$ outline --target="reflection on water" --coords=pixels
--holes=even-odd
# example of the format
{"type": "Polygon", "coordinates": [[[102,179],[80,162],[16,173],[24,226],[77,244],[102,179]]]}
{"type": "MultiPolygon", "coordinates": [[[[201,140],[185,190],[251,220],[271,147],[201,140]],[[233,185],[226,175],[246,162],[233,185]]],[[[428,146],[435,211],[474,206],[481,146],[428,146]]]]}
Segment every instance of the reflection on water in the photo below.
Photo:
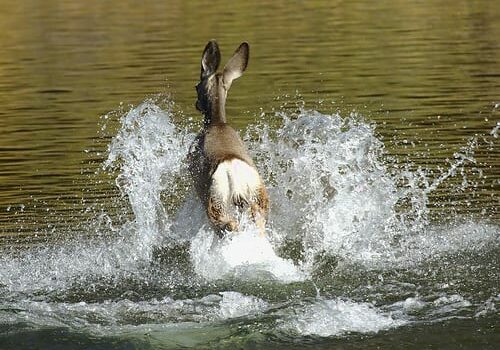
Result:
{"type": "Polygon", "coordinates": [[[175,1],[70,2],[21,0],[14,4],[0,0],[0,194],[0,329],[0,344],[30,348],[30,340],[50,349],[48,339],[103,348],[196,346],[202,344],[231,348],[252,344],[331,347],[332,342],[368,348],[392,344],[392,339],[414,344],[413,331],[434,344],[443,344],[431,327],[439,321],[449,338],[473,348],[483,336],[485,348],[494,343],[498,298],[497,285],[500,161],[498,134],[500,119],[500,3],[493,1],[443,1],[428,3],[397,1],[313,1],[292,3],[284,1],[233,2],[175,1]],[[228,120],[243,131],[271,188],[273,226],[266,241],[255,240],[250,227],[237,239],[217,243],[204,226],[203,212],[191,198],[181,162],[201,118],[193,106],[201,51],[210,38],[218,39],[222,52],[229,53],[244,39],[251,44],[250,64],[244,78],[237,80],[228,97],[228,120]],[[346,337],[351,331],[362,336],[346,337]]]}

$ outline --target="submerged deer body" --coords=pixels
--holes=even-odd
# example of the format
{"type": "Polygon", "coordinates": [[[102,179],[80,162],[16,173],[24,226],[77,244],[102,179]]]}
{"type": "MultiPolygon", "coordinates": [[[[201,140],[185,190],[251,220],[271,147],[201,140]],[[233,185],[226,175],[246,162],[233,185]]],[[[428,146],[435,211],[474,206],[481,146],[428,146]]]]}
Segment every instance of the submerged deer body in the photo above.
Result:
{"type": "Polygon", "coordinates": [[[242,43],[220,73],[216,72],[220,62],[220,52],[217,44],[213,39],[206,46],[202,56],[200,82],[196,85],[197,95],[196,107],[204,116],[204,125],[191,147],[189,155],[189,170],[194,181],[197,193],[206,209],[208,218],[220,233],[238,230],[240,214],[248,212],[252,217],[263,235],[264,227],[269,207],[268,195],[262,180],[238,133],[226,123],[225,104],[227,93],[233,80],[241,76],[247,66],[249,55],[249,47],[247,43],[242,43]]]}

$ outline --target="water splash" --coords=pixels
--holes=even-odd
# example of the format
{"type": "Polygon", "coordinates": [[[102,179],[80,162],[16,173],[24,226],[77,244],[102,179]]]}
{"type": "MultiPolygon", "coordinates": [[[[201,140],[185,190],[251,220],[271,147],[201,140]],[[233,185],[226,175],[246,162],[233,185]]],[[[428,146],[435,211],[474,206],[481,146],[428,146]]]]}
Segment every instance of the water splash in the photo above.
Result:
{"type": "Polygon", "coordinates": [[[124,208],[131,208],[132,218],[119,227],[110,222],[106,227],[96,226],[112,231],[111,244],[105,246],[99,242],[76,242],[7,261],[3,265],[13,288],[25,288],[36,279],[38,286],[56,284],[79,275],[110,275],[125,270],[130,271],[149,263],[155,248],[169,242],[191,242],[191,260],[199,274],[210,279],[218,279],[226,275],[254,270],[257,276],[265,272],[285,282],[303,279],[314,270],[319,256],[333,255],[350,262],[374,268],[414,264],[441,251],[480,248],[497,239],[495,226],[470,224],[442,226],[429,226],[427,218],[428,195],[467,162],[474,162],[473,150],[478,144],[473,141],[456,154],[456,162],[432,181],[422,169],[412,172],[407,167],[391,169],[384,157],[384,145],[375,135],[374,127],[355,114],[343,119],[339,114],[329,115],[304,110],[292,117],[281,113],[282,126],[272,131],[267,125],[258,127],[258,138],[252,137],[256,130],[251,128],[247,135],[249,146],[269,184],[272,206],[268,237],[260,240],[249,225],[241,234],[219,242],[208,227],[204,211],[195,196],[185,196],[187,183],[183,161],[195,134],[178,129],[174,123],[172,108],[162,109],[151,99],[123,114],[120,130],[109,146],[109,155],[103,167],[116,173],[116,185],[120,189],[124,208]],[[296,267],[290,260],[291,256],[279,256],[280,249],[288,239],[298,240],[301,248],[301,265],[296,267]],[[174,213],[168,213],[161,195],[166,193],[166,197],[180,204],[174,213]],[[28,273],[22,274],[23,261],[30,266],[28,273]],[[79,264],[67,264],[76,255],[79,264]]]}
{"type": "Polygon", "coordinates": [[[228,235],[221,241],[214,237],[214,233],[210,230],[203,229],[196,235],[191,244],[191,257],[196,272],[208,279],[213,280],[226,277],[236,277],[243,280],[256,279],[261,281],[267,279],[288,282],[304,280],[305,274],[289,260],[278,256],[269,240],[265,237],[260,237],[257,227],[247,227],[241,232],[236,234],[228,235]]]}
{"type": "Polygon", "coordinates": [[[394,319],[391,315],[376,309],[374,306],[368,303],[357,303],[352,301],[339,299],[326,300],[320,299],[311,304],[298,308],[294,317],[284,321],[281,328],[289,332],[295,332],[301,335],[316,335],[324,337],[337,336],[352,332],[365,333],[373,333],[386,329],[398,327],[405,324],[405,321],[394,319]]]}
{"type": "Polygon", "coordinates": [[[161,199],[161,194],[165,189],[174,194],[178,187],[176,182],[187,153],[186,145],[190,143],[193,137],[190,133],[179,131],[172,121],[172,110],[163,111],[153,100],[149,100],[130,110],[121,120],[121,129],[110,144],[108,158],[104,164],[104,167],[117,171],[116,184],[124,198],[128,200],[134,216],[134,224],[137,237],[135,242],[144,255],[145,260],[150,259],[152,248],[161,241],[163,236],[169,232],[171,221],[168,216],[161,199]]]}
{"type": "Polygon", "coordinates": [[[500,122],[497,122],[496,126],[491,130],[490,135],[492,135],[494,138],[498,138],[498,132],[500,129],[500,122]]]}
{"type": "MultiPolygon", "coordinates": [[[[116,222],[105,212],[100,212],[81,234],[95,237],[59,243],[55,246],[0,257],[0,291],[3,297],[0,324],[14,324],[28,320],[36,327],[66,327],[101,334],[158,332],[171,335],[182,328],[199,329],[200,334],[222,321],[242,318],[257,322],[262,327],[276,326],[285,333],[295,335],[340,336],[353,332],[375,332],[422,320],[432,321],[463,314],[486,318],[497,310],[498,299],[494,288],[488,285],[486,294],[468,295],[434,285],[435,267],[431,278],[424,272],[417,277],[411,293],[398,281],[384,282],[383,272],[406,280],[421,265],[456,253],[460,256],[449,264],[475,278],[475,271],[459,259],[493,253],[499,242],[498,225],[463,220],[446,223],[432,223],[429,219],[429,195],[453,176],[465,176],[464,168],[475,162],[474,151],[478,145],[475,139],[456,153],[449,167],[436,176],[423,169],[390,161],[373,125],[354,114],[347,117],[302,110],[297,115],[278,113],[280,126],[274,129],[265,124],[249,129],[246,140],[269,187],[272,204],[267,237],[259,237],[253,224],[244,223],[242,232],[219,239],[209,227],[205,212],[189,187],[183,160],[195,134],[177,128],[172,107],[160,108],[155,100],[149,100],[123,114],[119,133],[112,139],[104,169],[114,173],[121,197],[116,204],[124,220],[116,222]],[[334,288],[332,293],[310,300],[316,293],[307,291],[313,281],[327,290],[344,271],[358,271],[363,277],[358,288],[368,297],[354,298],[351,288],[340,298],[334,288]],[[339,268],[318,273],[331,257],[339,264],[339,268]],[[366,303],[388,290],[391,302],[366,303]],[[373,269],[380,277],[377,286],[366,280],[373,269]]],[[[477,263],[483,274],[481,282],[492,280],[488,264],[477,263]]],[[[230,332],[224,324],[224,337],[230,332]]],[[[464,188],[471,184],[461,181],[464,188]]]]}
{"type": "Polygon", "coordinates": [[[477,143],[475,139],[455,154],[455,161],[440,175],[434,179],[421,168],[411,172],[409,165],[401,166],[387,161],[383,143],[376,137],[374,127],[355,114],[343,119],[340,115],[327,115],[312,111],[303,110],[293,118],[280,114],[284,125],[276,130],[261,126],[249,132],[249,138],[256,134],[258,139],[249,146],[261,162],[268,181],[272,186],[270,190],[273,205],[271,215],[275,242],[282,242],[287,239],[298,239],[303,245],[304,262],[312,270],[320,255],[334,255],[352,263],[359,263],[369,268],[384,268],[419,264],[424,258],[441,251],[446,252],[467,247],[461,241],[495,242],[496,238],[494,226],[461,225],[454,223],[447,228],[430,225],[428,217],[429,194],[450,177],[463,173],[464,165],[476,163],[473,156],[477,143]]]}
{"type": "Polygon", "coordinates": [[[182,185],[177,181],[187,149],[185,145],[190,142],[190,133],[179,131],[173,122],[171,109],[163,110],[152,100],[148,100],[138,106],[130,109],[120,120],[122,127],[109,146],[109,155],[104,164],[104,168],[117,173],[115,182],[122,195],[120,209],[126,213],[131,209],[133,217],[122,224],[114,224],[108,214],[99,212],[94,221],[86,225],[78,224],[78,230],[85,230],[85,225],[89,232],[80,232],[75,239],[70,239],[55,246],[37,248],[12,257],[8,256],[1,259],[0,275],[9,290],[13,292],[31,292],[41,290],[50,291],[68,288],[78,280],[84,280],[92,276],[109,276],[113,279],[120,279],[148,268],[155,247],[170,236],[170,227],[171,223],[161,199],[161,192],[167,189],[173,193],[182,185]],[[87,235],[95,238],[81,239],[87,235]],[[100,225],[103,220],[106,224],[100,225]]]}

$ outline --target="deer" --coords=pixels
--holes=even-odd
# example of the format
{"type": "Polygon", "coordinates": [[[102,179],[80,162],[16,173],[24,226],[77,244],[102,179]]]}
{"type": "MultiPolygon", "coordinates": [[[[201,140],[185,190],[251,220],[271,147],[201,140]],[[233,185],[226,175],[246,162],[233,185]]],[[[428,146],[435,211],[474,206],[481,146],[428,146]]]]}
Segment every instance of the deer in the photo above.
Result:
{"type": "Polygon", "coordinates": [[[249,215],[255,223],[261,236],[265,236],[265,226],[269,211],[269,197],[263,181],[238,132],[227,123],[225,109],[225,105],[228,91],[233,81],[241,76],[247,67],[249,59],[249,44],[245,42],[241,43],[224,67],[221,73],[217,71],[221,60],[221,54],[216,40],[210,40],[202,53],[200,81],[196,86],[197,96],[196,107],[203,115],[203,125],[190,147],[188,155],[188,168],[198,196],[212,225],[219,237],[224,237],[226,233],[239,231],[242,214],[249,215]]]}

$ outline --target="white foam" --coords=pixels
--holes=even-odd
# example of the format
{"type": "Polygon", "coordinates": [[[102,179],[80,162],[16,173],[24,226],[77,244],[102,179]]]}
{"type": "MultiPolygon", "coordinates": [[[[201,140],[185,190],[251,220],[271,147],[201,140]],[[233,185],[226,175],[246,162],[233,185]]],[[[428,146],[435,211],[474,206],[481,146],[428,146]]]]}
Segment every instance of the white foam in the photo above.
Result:
{"type": "Polygon", "coordinates": [[[491,297],[484,302],[477,308],[474,317],[478,318],[479,317],[483,317],[488,315],[491,314],[497,313],[497,309],[496,305],[499,304],[500,300],[500,294],[497,295],[492,297],[491,297]]]}
{"type": "Polygon", "coordinates": [[[293,316],[285,320],[282,326],[284,330],[295,332],[301,335],[316,335],[324,337],[340,335],[353,332],[366,333],[377,332],[381,330],[397,327],[403,325],[404,321],[394,319],[388,314],[382,312],[369,303],[357,303],[349,300],[334,299],[330,300],[319,300],[312,304],[305,306],[293,316]]]}
{"type": "Polygon", "coordinates": [[[220,303],[220,307],[219,314],[221,318],[226,319],[244,316],[252,314],[260,313],[264,311],[269,307],[268,303],[261,299],[253,296],[246,296],[240,293],[231,291],[221,292],[222,298],[220,303]]]}
{"type": "MultiPolygon", "coordinates": [[[[76,329],[87,329],[93,333],[104,331],[106,326],[119,326],[131,319],[140,318],[144,324],[165,323],[207,322],[223,320],[262,313],[268,308],[268,304],[261,299],[232,291],[225,291],[217,295],[211,294],[199,299],[187,299],[175,300],[169,297],[138,301],[131,301],[126,299],[115,301],[108,300],[100,303],[94,303],[78,302],[74,303],[27,300],[20,300],[14,303],[3,303],[0,312],[0,322],[7,323],[24,322],[29,315],[29,322],[36,325],[58,327],[70,327],[76,329]],[[9,309],[15,309],[16,313],[4,312],[9,309]]],[[[114,334],[127,331],[120,327],[113,329],[114,334]]]]}
{"type": "Polygon", "coordinates": [[[217,238],[212,230],[201,229],[191,243],[191,256],[196,272],[206,278],[212,280],[219,279],[230,276],[236,276],[248,278],[261,278],[265,277],[287,282],[304,280],[305,276],[290,260],[283,259],[276,255],[272,245],[267,237],[261,237],[255,227],[245,227],[241,232],[228,233],[224,239],[217,238]]]}
{"type": "MultiPolygon", "coordinates": [[[[497,122],[496,126],[491,130],[490,135],[491,135],[495,138],[498,138],[498,132],[500,129],[500,122],[497,122]]],[[[496,109],[499,104],[495,105],[496,109]]]]}

